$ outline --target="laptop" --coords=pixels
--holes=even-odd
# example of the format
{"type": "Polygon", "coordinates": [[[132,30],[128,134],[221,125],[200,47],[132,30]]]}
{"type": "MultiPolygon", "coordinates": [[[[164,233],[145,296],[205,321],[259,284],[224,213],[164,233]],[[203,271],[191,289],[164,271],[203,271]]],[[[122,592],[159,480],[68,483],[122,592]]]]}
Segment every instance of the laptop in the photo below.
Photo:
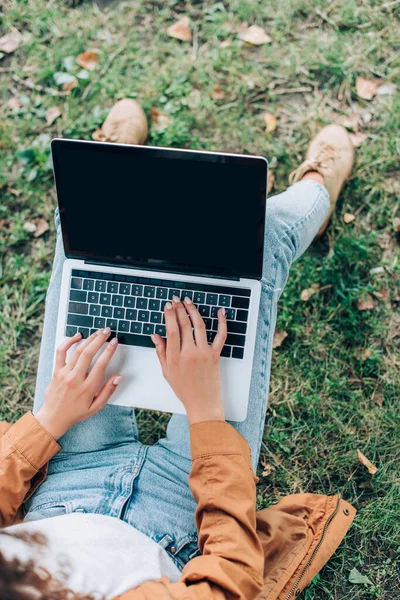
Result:
{"type": "Polygon", "coordinates": [[[113,404],[184,414],[185,409],[163,377],[150,334],[154,332],[166,337],[163,306],[175,296],[191,298],[204,318],[209,344],[213,341],[217,328],[217,310],[226,307],[228,336],[220,357],[221,387],[226,419],[236,421],[246,420],[261,289],[266,198],[267,162],[264,157],[63,139],[54,139],[51,145],[64,248],[67,257],[63,266],[55,349],[68,337],[80,331],[85,338],[98,329],[109,326],[119,345],[105,373],[104,381],[116,373],[124,376],[109,402],[113,404]]]}

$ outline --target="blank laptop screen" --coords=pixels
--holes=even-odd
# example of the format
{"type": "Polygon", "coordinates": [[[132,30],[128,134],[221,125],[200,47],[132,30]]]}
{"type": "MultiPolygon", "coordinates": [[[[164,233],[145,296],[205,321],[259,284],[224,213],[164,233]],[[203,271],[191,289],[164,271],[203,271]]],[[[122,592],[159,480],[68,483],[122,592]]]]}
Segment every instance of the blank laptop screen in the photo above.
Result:
{"type": "Polygon", "coordinates": [[[52,144],[53,160],[66,256],[165,271],[261,278],[264,233],[267,162],[259,157],[245,157],[171,150],[63,140],[54,140],[52,144]]]}

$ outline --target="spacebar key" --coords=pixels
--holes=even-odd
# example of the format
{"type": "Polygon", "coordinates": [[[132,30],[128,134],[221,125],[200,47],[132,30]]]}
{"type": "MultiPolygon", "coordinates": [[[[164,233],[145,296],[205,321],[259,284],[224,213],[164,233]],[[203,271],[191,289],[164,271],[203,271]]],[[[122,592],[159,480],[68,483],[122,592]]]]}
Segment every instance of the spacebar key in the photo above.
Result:
{"type": "Polygon", "coordinates": [[[129,334],[118,332],[117,335],[119,343],[132,346],[139,346],[150,347],[155,348],[155,346],[151,339],[149,335],[145,335],[129,334]]]}

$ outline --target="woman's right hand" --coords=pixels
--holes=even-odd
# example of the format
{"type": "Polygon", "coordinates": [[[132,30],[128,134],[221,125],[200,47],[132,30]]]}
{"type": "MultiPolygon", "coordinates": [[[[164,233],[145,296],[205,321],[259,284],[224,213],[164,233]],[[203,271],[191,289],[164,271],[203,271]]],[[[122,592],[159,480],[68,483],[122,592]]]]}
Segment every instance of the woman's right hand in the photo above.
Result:
{"type": "Polygon", "coordinates": [[[224,309],[218,310],[218,331],[212,344],[208,344],[205,324],[200,314],[190,298],[186,297],[183,303],[175,296],[172,303],[165,304],[165,320],[167,336],[167,343],[161,336],[154,334],[151,337],[156,346],[156,350],[161,366],[163,375],[185,407],[188,419],[190,424],[203,421],[218,420],[224,420],[224,412],[221,398],[219,360],[221,351],[226,340],[227,332],[226,318],[224,309]],[[192,326],[194,330],[193,338],[192,326]]]}

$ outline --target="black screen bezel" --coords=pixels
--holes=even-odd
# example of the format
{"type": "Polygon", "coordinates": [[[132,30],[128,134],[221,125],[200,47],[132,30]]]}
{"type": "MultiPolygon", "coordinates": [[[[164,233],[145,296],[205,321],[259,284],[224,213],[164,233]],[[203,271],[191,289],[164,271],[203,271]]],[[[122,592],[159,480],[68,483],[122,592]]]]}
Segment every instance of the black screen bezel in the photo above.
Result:
{"type": "Polygon", "coordinates": [[[267,186],[268,164],[267,160],[260,156],[217,153],[159,147],[113,144],[110,143],[57,138],[52,140],[51,146],[54,174],[65,254],[67,258],[83,259],[89,262],[116,266],[120,266],[165,272],[171,272],[198,275],[204,275],[233,278],[240,278],[261,279],[263,259],[263,243],[265,228],[265,217],[267,186]],[[149,158],[153,157],[180,160],[195,160],[197,162],[229,163],[239,166],[244,164],[254,166],[254,175],[260,179],[258,230],[259,246],[257,257],[257,271],[234,272],[209,265],[204,272],[200,272],[198,267],[192,267],[187,264],[176,264],[163,262],[159,264],[153,262],[116,259],[112,256],[102,256],[96,253],[81,253],[71,250],[65,215],[67,200],[64,196],[58,175],[63,144],[75,144],[85,148],[89,152],[97,152],[108,151],[117,147],[119,152],[127,153],[134,157],[137,153],[147,153],[149,158]]]}

